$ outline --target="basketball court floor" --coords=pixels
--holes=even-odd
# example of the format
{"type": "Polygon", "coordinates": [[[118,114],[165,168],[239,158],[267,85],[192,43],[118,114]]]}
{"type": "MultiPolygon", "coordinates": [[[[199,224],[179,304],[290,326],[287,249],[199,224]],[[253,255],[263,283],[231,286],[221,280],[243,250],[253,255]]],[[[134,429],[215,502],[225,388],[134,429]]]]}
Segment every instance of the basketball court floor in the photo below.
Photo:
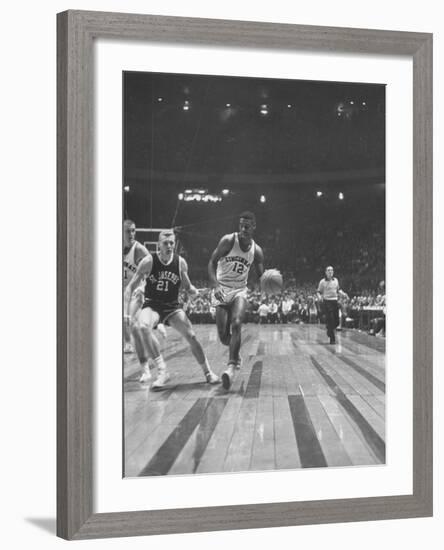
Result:
{"type": "MultiPolygon", "coordinates": [[[[350,330],[337,333],[337,344],[329,345],[323,325],[260,325],[248,324],[243,326],[242,365],[229,391],[225,391],[221,385],[211,386],[207,384],[185,341],[169,327],[162,348],[171,379],[164,390],[156,392],[139,383],[139,366],[135,354],[125,354],[124,362],[124,475],[128,477],[236,472],[384,464],[385,460],[385,339],[350,330]]],[[[227,348],[218,342],[215,325],[194,325],[195,331],[205,350],[213,371],[220,375],[226,368],[227,348]]]]}

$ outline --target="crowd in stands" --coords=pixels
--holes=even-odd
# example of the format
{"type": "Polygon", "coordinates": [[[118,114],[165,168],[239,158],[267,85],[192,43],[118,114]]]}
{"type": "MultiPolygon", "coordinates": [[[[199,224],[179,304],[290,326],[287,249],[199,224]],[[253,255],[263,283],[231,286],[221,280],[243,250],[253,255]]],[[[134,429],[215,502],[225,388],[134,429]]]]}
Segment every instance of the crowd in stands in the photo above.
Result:
{"type": "MultiPolygon", "coordinates": [[[[254,238],[262,247],[267,267],[279,269],[283,275],[285,287],[280,295],[264,296],[258,291],[250,291],[248,298],[247,322],[262,323],[321,323],[323,319],[322,305],[319,301],[316,291],[319,281],[324,275],[325,266],[332,264],[343,288],[350,298],[341,302],[341,324],[345,327],[352,327],[367,330],[372,329],[373,319],[382,319],[385,315],[385,286],[382,282],[385,278],[385,198],[383,186],[366,191],[349,189],[345,194],[345,199],[334,201],[334,188],[327,188],[324,195],[317,200],[311,195],[283,193],[281,197],[274,197],[273,207],[258,213],[257,227],[254,238]]],[[[180,253],[187,259],[192,282],[203,289],[198,299],[184,303],[186,310],[193,323],[214,322],[215,309],[211,304],[211,297],[207,281],[207,262],[217,241],[214,235],[220,236],[227,232],[228,220],[222,216],[219,222],[215,214],[210,231],[205,231],[205,224],[179,231],[180,253]]],[[[231,230],[236,231],[236,226],[232,225],[231,230]]]]}
{"type": "MultiPolygon", "coordinates": [[[[296,286],[305,281],[317,281],[322,275],[324,265],[333,265],[344,288],[358,296],[362,288],[374,288],[385,276],[385,210],[383,196],[366,195],[347,196],[343,203],[332,206],[331,199],[321,199],[313,204],[313,199],[292,200],[291,196],[285,200],[285,196],[269,211],[258,216],[255,240],[262,246],[267,267],[273,267],[286,274],[286,282],[296,286]]],[[[206,279],[207,262],[218,241],[214,234],[219,237],[228,232],[226,221],[217,222],[217,218],[211,231],[206,231],[206,226],[199,227],[202,231],[187,229],[179,232],[180,252],[188,262],[191,279],[206,279]],[[216,227],[217,223],[221,224],[220,230],[216,227]]],[[[236,230],[235,224],[231,229],[236,230]]]]}
{"type": "MultiPolygon", "coordinates": [[[[280,294],[269,296],[263,294],[258,290],[250,290],[248,296],[249,307],[246,316],[246,322],[265,324],[292,323],[301,323],[314,324],[323,322],[323,309],[316,292],[317,285],[301,284],[297,285],[291,279],[287,280],[287,284],[280,294]]],[[[381,323],[385,316],[385,284],[382,280],[376,289],[365,289],[356,294],[350,294],[348,299],[340,299],[340,319],[342,328],[357,328],[368,331],[372,334],[385,335],[385,323],[381,323]],[[364,320],[362,312],[367,313],[364,320]]],[[[206,323],[214,323],[216,310],[211,301],[211,292],[206,281],[202,280],[194,282],[199,289],[199,297],[189,300],[185,292],[180,295],[185,311],[193,324],[206,323]]]]}

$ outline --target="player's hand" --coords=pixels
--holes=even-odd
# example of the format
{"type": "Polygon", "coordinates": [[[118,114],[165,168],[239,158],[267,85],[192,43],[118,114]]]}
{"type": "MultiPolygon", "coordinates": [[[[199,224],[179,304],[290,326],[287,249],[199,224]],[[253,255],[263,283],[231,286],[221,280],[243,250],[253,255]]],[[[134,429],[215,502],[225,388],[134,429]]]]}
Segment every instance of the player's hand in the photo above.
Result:
{"type": "Polygon", "coordinates": [[[195,297],[199,295],[199,292],[195,286],[191,285],[189,289],[188,290],[189,295],[195,297]]]}
{"type": "Polygon", "coordinates": [[[223,291],[220,286],[219,286],[215,288],[214,293],[214,297],[219,301],[223,301],[224,299],[224,295],[223,291]]]}
{"type": "Polygon", "coordinates": [[[140,287],[138,287],[133,293],[132,297],[135,299],[137,299],[143,295],[144,295],[144,289],[143,289],[140,287]]]}
{"type": "Polygon", "coordinates": [[[125,314],[124,317],[124,323],[126,327],[130,328],[131,326],[131,316],[127,314],[125,314]]]}

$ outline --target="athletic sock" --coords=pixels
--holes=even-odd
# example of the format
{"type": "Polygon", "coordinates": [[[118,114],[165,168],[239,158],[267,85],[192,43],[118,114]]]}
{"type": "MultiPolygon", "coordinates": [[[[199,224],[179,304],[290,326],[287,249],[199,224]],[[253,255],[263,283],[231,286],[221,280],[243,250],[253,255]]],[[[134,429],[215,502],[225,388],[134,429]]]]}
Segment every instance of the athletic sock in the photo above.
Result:
{"type": "Polygon", "coordinates": [[[200,365],[204,374],[205,375],[212,371],[207,358],[204,359],[206,360],[202,363],[200,365]]]}
{"type": "Polygon", "coordinates": [[[158,357],[153,359],[154,362],[156,367],[157,367],[158,371],[162,371],[166,370],[166,365],[164,360],[162,356],[160,354],[158,357]]]}

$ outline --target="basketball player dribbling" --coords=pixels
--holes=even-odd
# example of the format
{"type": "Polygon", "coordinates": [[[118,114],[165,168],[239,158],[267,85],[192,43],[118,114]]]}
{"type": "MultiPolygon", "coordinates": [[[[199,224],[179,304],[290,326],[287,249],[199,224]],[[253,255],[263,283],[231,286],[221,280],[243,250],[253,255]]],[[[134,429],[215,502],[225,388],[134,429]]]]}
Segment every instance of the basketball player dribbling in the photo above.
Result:
{"type": "MultiPolygon", "coordinates": [[[[127,289],[128,296],[146,279],[143,307],[138,316],[138,321],[145,346],[157,369],[158,374],[155,382],[150,386],[154,390],[159,390],[164,388],[170,378],[165,362],[160,351],[160,346],[156,336],[154,330],[159,323],[164,323],[172,327],[183,336],[188,343],[194,356],[199,364],[208,383],[213,384],[220,382],[219,378],[211,371],[207,358],[188,318],[178,302],[179,292],[181,287],[192,296],[198,296],[198,290],[192,285],[188,275],[188,267],[185,259],[174,252],[175,244],[175,236],[173,231],[163,231],[159,234],[158,253],[153,255],[149,254],[142,259],[133,278],[129,283],[127,289]]],[[[141,382],[149,382],[151,375],[148,366],[142,375],[141,382]]]]}
{"type": "Polygon", "coordinates": [[[247,211],[240,214],[239,223],[239,231],[234,233],[223,236],[213,253],[208,265],[208,272],[210,284],[213,288],[213,304],[216,308],[216,321],[219,338],[222,344],[229,346],[229,357],[227,369],[222,375],[222,382],[224,389],[229,390],[233,380],[235,369],[240,367],[241,361],[239,353],[241,345],[241,329],[247,307],[247,285],[250,268],[254,265],[257,277],[260,278],[264,272],[264,263],[263,251],[252,238],[256,227],[255,215],[251,212],[247,211]]]}

